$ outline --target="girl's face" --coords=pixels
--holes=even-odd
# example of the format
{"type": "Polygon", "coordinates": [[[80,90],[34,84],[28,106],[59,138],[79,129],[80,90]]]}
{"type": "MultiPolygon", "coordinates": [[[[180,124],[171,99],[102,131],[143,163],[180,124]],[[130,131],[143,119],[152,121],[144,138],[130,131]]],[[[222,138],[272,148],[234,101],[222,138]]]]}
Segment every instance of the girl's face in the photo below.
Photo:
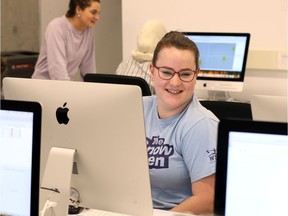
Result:
{"type": "Polygon", "coordinates": [[[158,54],[157,61],[155,67],[152,65],[152,63],[150,67],[153,81],[154,81],[155,89],[158,100],[158,114],[160,118],[167,118],[177,114],[183,111],[192,99],[198,73],[196,70],[195,54],[189,50],[182,49],[178,49],[174,47],[164,47],[158,54]],[[180,79],[178,74],[174,74],[174,76],[169,80],[165,80],[159,77],[158,69],[156,67],[165,67],[173,69],[175,71],[180,71],[184,69],[190,71],[196,71],[195,76],[192,81],[188,82],[184,82],[180,79]]]}
{"type": "Polygon", "coordinates": [[[91,1],[91,6],[88,7],[83,10],[81,8],[77,7],[76,10],[76,18],[78,18],[82,29],[87,28],[93,28],[98,20],[100,19],[100,15],[101,5],[99,2],[91,1]]]}

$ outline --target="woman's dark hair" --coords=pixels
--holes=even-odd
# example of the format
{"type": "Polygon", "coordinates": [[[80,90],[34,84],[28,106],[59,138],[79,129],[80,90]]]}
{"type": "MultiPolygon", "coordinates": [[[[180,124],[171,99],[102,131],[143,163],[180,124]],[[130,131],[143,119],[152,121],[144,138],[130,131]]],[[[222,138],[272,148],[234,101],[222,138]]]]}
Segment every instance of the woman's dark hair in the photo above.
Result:
{"type": "Polygon", "coordinates": [[[170,47],[174,47],[178,49],[189,50],[193,53],[195,54],[195,58],[196,70],[200,69],[199,68],[199,52],[198,48],[195,43],[180,32],[176,31],[171,31],[167,33],[166,33],[163,38],[159,41],[154,51],[152,62],[155,67],[156,63],[156,62],[158,58],[158,54],[163,48],[170,47]]]}
{"type": "Polygon", "coordinates": [[[78,6],[83,10],[87,7],[91,6],[91,2],[93,1],[101,3],[100,2],[100,0],[70,0],[69,7],[69,8],[66,14],[66,17],[70,18],[75,16],[76,14],[76,7],[78,6]]]}

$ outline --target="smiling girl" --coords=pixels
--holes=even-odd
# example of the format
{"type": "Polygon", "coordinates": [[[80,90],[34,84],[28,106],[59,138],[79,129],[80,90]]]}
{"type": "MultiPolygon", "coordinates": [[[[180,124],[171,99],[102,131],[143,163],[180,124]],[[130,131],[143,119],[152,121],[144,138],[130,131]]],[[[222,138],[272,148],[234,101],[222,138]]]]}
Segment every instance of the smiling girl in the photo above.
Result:
{"type": "Polygon", "coordinates": [[[154,208],[188,213],[201,214],[212,213],[213,209],[215,171],[216,159],[216,140],[218,123],[219,121],[214,114],[202,106],[194,93],[197,76],[199,72],[199,51],[194,42],[187,38],[180,32],[173,31],[166,34],[157,45],[154,54],[150,68],[155,87],[156,95],[143,98],[144,102],[144,107],[146,131],[146,138],[149,161],[150,174],[153,202],[154,208]]]}

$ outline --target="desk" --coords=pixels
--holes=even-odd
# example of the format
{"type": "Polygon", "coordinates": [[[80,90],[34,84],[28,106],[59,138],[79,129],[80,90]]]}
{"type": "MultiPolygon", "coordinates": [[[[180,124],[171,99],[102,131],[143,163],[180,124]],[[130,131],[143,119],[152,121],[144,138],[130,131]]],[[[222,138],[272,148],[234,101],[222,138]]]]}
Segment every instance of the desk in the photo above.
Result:
{"type": "MultiPolygon", "coordinates": [[[[194,214],[190,214],[180,213],[168,211],[154,209],[154,211],[153,216],[195,216],[194,214]]],[[[92,209],[88,210],[85,210],[76,216],[97,216],[101,213],[103,213],[103,215],[105,215],[104,213],[108,213],[108,212],[97,210],[92,209]]],[[[111,216],[126,216],[126,215],[114,213],[112,213],[111,216]]],[[[204,215],[207,216],[213,216],[211,215],[204,215]]]]}

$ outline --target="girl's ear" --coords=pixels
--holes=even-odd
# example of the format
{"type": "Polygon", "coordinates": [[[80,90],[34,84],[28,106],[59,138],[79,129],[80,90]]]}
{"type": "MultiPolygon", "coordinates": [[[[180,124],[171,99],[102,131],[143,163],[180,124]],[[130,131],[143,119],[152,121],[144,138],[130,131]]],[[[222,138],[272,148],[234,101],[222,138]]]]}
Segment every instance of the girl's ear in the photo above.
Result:
{"type": "Polygon", "coordinates": [[[77,17],[78,13],[79,15],[81,11],[82,11],[80,7],[78,6],[80,5],[77,5],[75,10],[76,14],[77,17]]]}
{"type": "Polygon", "coordinates": [[[196,72],[195,78],[196,77],[197,78],[200,71],[200,68],[198,68],[196,72]]]}

